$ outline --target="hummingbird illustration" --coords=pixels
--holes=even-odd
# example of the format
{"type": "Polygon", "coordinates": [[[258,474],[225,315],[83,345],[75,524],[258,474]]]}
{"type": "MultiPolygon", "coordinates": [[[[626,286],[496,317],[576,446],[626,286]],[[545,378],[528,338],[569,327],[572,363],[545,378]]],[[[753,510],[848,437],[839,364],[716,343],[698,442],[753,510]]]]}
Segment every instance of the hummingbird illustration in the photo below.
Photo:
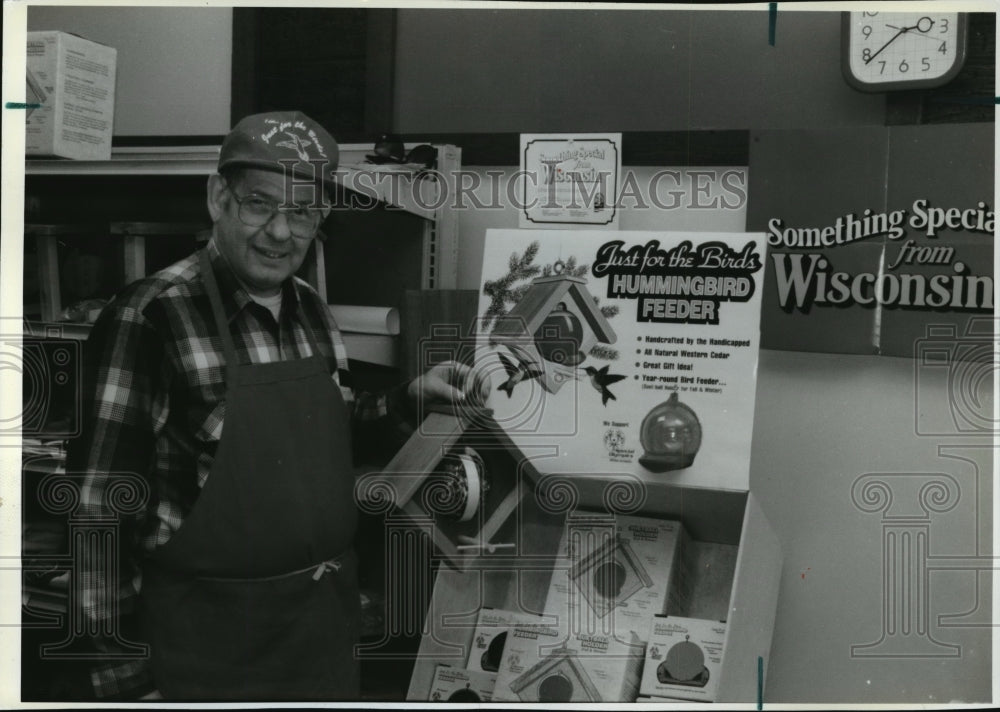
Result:
{"type": "Polygon", "coordinates": [[[309,155],[305,149],[313,143],[310,141],[304,140],[296,134],[286,131],[285,135],[290,136],[292,140],[279,142],[275,144],[280,147],[289,148],[296,151],[300,160],[305,161],[309,161],[309,155]]]}
{"type": "Polygon", "coordinates": [[[509,399],[512,395],[513,390],[516,385],[524,380],[529,380],[537,378],[542,375],[541,371],[529,364],[519,360],[516,365],[502,354],[498,352],[498,356],[502,363],[509,379],[499,386],[498,389],[506,392],[509,399]]]}
{"type": "Polygon", "coordinates": [[[602,405],[606,405],[609,399],[617,400],[613,393],[608,390],[607,386],[627,378],[623,375],[613,374],[608,373],[609,366],[605,365],[600,369],[596,369],[591,366],[587,366],[585,370],[588,375],[594,388],[601,394],[602,400],[602,405]]]}

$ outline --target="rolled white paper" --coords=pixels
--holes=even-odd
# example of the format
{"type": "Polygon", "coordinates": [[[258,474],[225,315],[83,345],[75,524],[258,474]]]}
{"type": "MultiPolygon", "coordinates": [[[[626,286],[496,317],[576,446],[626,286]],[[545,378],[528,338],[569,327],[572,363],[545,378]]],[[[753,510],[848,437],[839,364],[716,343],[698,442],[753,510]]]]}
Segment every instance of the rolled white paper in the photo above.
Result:
{"type": "Polygon", "coordinates": [[[385,335],[398,335],[400,331],[400,322],[398,310],[392,307],[341,305],[330,304],[329,309],[334,319],[341,331],[348,332],[385,335]]]}

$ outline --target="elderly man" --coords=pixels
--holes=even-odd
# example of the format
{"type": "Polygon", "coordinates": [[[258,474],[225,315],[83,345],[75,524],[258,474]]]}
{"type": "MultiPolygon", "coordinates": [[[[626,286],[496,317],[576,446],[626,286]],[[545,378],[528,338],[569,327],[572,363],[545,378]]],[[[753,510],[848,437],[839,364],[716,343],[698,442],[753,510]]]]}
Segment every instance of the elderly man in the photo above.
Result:
{"type": "MultiPolygon", "coordinates": [[[[123,290],[102,314],[87,344],[89,377],[84,432],[71,446],[68,468],[85,473],[82,510],[94,517],[107,512],[110,490],[125,477],[144,477],[151,495],[144,511],[121,522],[118,561],[86,561],[81,572],[84,611],[105,661],[91,673],[98,696],[179,700],[330,700],[358,698],[358,667],[352,651],[358,635],[359,604],[353,539],[356,523],[351,452],[352,401],[346,378],[346,353],[326,305],[308,285],[294,276],[329,209],[327,197],[337,163],[338,145],[323,128],[298,111],[247,116],[225,137],[216,174],[208,180],[207,205],[213,224],[213,237],[205,249],[123,290]],[[131,639],[149,644],[149,657],[114,659],[131,639]]],[[[462,400],[466,369],[449,364],[436,367],[409,385],[405,396],[462,400]]]]}

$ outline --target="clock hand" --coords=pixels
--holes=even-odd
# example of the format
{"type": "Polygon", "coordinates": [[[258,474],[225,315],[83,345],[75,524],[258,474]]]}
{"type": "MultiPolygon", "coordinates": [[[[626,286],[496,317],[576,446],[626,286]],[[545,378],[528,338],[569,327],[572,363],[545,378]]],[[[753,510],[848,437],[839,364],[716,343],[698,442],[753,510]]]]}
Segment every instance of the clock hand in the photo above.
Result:
{"type": "Polygon", "coordinates": [[[883,45],[865,61],[866,65],[871,63],[878,55],[903,34],[916,27],[916,26],[912,27],[906,27],[902,28],[888,41],[883,45]]]}
{"type": "Polygon", "coordinates": [[[893,25],[887,23],[885,26],[892,29],[903,30],[910,30],[915,29],[924,34],[930,31],[935,23],[933,20],[927,17],[923,17],[918,21],[917,25],[903,28],[893,25]],[[921,29],[921,23],[925,20],[930,23],[926,29],[921,29]]]}
{"type": "MultiPolygon", "coordinates": [[[[932,25],[926,30],[922,30],[917,27],[919,33],[913,36],[920,37],[931,40],[936,42],[939,41],[939,38],[933,37],[925,33],[929,32],[934,23],[931,21],[932,25]]],[[[895,26],[886,24],[888,25],[885,26],[894,29],[901,29],[895,26]]]]}
{"type": "MultiPolygon", "coordinates": [[[[878,54],[879,54],[888,46],[902,35],[912,30],[916,29],[920,32],[924,33],[929,31],[935,22],[926,16],[919,19],[915,25],[906,27],[899,28],[897,33],[873,54],[868,59],[864,64],[870,64],[878,54]],[[925,20],[928,22],[927,29],[920,29],[921,25],[925,20]]],[[[890,28],[895,26],[886,25],[890,28]]]]}

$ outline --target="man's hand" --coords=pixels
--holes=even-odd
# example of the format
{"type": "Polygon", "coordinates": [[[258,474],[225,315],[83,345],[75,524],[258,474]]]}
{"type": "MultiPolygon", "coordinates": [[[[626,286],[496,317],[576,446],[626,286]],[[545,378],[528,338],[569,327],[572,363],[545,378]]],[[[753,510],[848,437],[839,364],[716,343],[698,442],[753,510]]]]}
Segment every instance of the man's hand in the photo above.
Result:
{"type": "Polygon", "coordinates": [[[468,404],[477,405],[484,403],[489,394],[489,380],[482,371],[475,371],[467,365],[452,361],[446,361],[433,367],[410,383],[407,392],[409,397],[419,405],[434,403],[468,404]]]}

